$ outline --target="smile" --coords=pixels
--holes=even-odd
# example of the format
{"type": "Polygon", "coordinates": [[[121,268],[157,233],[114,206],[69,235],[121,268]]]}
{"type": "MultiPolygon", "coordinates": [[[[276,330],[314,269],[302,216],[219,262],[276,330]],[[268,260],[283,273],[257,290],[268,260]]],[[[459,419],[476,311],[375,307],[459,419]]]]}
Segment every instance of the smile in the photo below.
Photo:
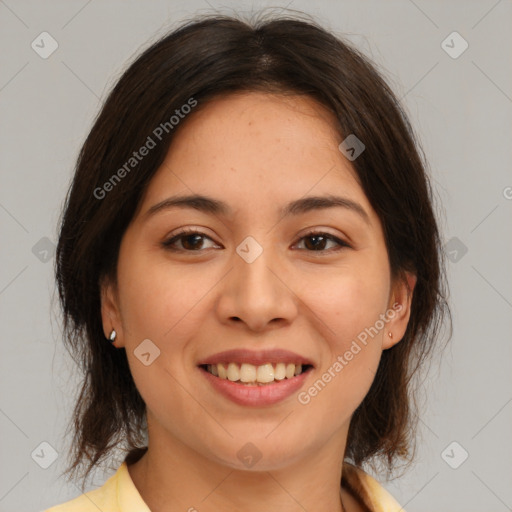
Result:
{"type": "Polygon", "coordinates": [[[217,378],[248,385],[266,385],[278,381],[282,381],[286,379],[291,379],[309,370],[312,365],[306,365],[290,363],[268,363],[257,366],[252,364],[246,363],[239,364],[234,362],[229,363],[209,364],[201,365],[202,368],[217,378]]]}

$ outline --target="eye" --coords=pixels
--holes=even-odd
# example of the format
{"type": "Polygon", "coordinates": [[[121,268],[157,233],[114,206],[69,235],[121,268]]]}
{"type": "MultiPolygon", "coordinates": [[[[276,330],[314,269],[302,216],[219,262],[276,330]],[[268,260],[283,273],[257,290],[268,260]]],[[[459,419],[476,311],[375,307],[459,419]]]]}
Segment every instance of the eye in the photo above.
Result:
{"type": "Polygon", "coordinates": [[[311,243],[306,243],[306,249],[308,249],[308,252],[336,252],[344,248],[351,247],[347,243],[341,240],[333,235],[324,232],[312,231],[301,238],[299,242],[311,240],[311,243]],[[326,251],[324,246],[329,242],[339,245],[339,248],[332,251],[326,251]]]}
{"type": "MultiPolygon", "coordinates": [[[[161,244],[164,249],[177,252],[200,252],[204,247],[204,238],[213,242],[211,238],[202,232],[191,229],[184,229],[167,240],[163,241],[161,244]],[[178,242],[182,247],[175,247],[178,242]]],[[[299,242],[305,241],[305,247],[308,252],[337,252],[343,248],[350,247],[346,242],[328,233],[316,231],[312,231],[301,238],[299,242]],[[329,242],[338,245],[339,249],[330,250],[326,250],[326,246],[329,242]]]]}
{"type": "Polygon", "coordinates": [[[161,244],[163,248],[171,251],[180,252],[184,251],[189,252],[199,252],[203,247],[204,243],[202,239],[213,240],[203,233],[200,232],[193,229],[184,229],[169,239],[162,242],[161,244]],[[177,242],[180,242],[181,247],[175,247],[177,242]]]}

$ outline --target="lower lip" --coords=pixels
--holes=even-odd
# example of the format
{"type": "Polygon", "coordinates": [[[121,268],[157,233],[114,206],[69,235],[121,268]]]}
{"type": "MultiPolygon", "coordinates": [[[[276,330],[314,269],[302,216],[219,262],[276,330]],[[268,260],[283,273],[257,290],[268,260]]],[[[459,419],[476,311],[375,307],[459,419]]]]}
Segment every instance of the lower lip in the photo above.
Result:
{"type": "Polygon", "coordinates": [[[271,405],[280,402],[299,390],[310,373],[312,368],[290,379],[285,379],[268,384],[262,385],[247,385],[233,382],[228,379],[220,379],[199,366],[201,372],[215,389],[227,398],[240,405],[251,406],[260,406],[271,405]]]}

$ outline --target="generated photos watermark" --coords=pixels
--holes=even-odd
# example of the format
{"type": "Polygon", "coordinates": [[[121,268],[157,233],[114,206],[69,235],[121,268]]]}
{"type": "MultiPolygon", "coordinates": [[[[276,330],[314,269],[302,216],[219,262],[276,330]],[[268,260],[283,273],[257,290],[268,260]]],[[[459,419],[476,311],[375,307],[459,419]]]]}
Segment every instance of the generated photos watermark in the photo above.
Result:
{"type": "Polygon", "coordinates": [[[139,164],[150,151],[156,147],[157,143],[156,139],[160,142],[166,134],[168,134],[191,112],[193,107],[197,106],[198,102],[192,97],[178,109],[175,109],[175,114],[170,117],[168,121],[164,121],[157,126],[147,138],[144,144],[137,151],[133,151],[132,156],[100,187],[96,187],[93,192],[94,197],[99,200],[104,199],[108,193],[139,164]]]}
{"type": "Polygon", "coordinates": [[[324,389],[328,383],[332,381],[355,356],[360,353],[362,349],[361,345],[366,346],[369,340],[368,337],[373,338],[384,328],[385,324],[394,318],[398,312],[402,311],[403,305],[395,302],[392,307],[383,314],[380,315],[378,320],[372,326],[361,331],[351,345],[349,349],[344,352],[343,355],[338,355],[334,363],[305,391],[300,392],[297,397],[300,404],[305,405],[309,404],[312,398],[318,395],[318,393],[324,389]]]}

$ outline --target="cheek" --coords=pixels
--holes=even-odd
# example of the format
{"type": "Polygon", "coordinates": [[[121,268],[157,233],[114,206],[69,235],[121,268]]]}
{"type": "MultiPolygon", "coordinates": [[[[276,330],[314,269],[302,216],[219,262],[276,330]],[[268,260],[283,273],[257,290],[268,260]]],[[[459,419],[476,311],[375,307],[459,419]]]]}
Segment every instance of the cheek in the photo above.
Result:
{"type": "Polygon", "coordinates": [[[157,261],[141,252],[134,252],[128,257],[120,257],[118,268],[118,278],[121,301],[122,324],[130,370],[137,387],[144,400],[151,409],[162,402],[162,393],[173,390],[172,396],[176,407],[185,401],[186,397],[181,395],[179,383],[184,377],[184,365],[187,355],[187,344],[198,324],[196,313],[198,304],[210,286],[204,279],[194,280],[177,267],[173,267],[166,261],[157,261]],[[139,358],[144,353],[150,354],[146,361],[139,358]]]}
{"type": "Polygon", "coordinates": [[[373,381],[382,354],[382,338],[385,332],[385,325],[380,319],[386,310],[389,288],[386,270],[375,268],[374,272],[369,265],[366,272],[340,272],[337,278],[334,274],[325,280],[317,280],[315,289],[305,287],[301,297],[319,320],[317,325],[327,348],[326,356],[322,361],[322,367],[318,372],[317,379],[302,397],[302,404],[310,401],[313,408],[317,407],[322,416],[331,416],[336,423],[345,412],[355,410],[367,393],[373,381]]]}
{"type": "Polygon", "coordinates": [[[313,312],[320,322],[325,339],[329,341],[329,346],[338,354],[346,349],[347,344],[361,333],[375,325],[379,319],[379,315],[383,314],[387,305],[389,286],[386,270],[375,269],[373,272],[370,265],[366,269],[335,272],[320,279],[316,276],[309,282],[304,283],[300,297],[313,312]]]}
{"type": "Polygon", "coordinates": [[[120,293],[122,298],[121,309],[123,320],[123,326],[127,329],[127,343],[134,343],[139,339],[151,338],[159,345],[163,344],[177,332],[182,332],[186,328],[188,315],[200,301],[205,292],[205,287],[209,284],[203,279],[196,280],[189,273],[185,274],[179,267],[173,266],[165,261],[157,261],[140,253],[123,260],[118,269],[120,293]]]}

